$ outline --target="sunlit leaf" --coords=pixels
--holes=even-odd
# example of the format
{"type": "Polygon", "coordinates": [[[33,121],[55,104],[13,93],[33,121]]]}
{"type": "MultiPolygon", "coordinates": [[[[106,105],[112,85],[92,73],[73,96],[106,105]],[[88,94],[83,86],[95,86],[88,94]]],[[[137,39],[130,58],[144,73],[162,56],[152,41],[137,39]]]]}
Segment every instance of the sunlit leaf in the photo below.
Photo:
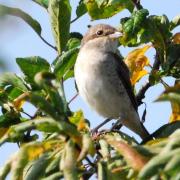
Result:
{"type": "Polygon", "coordinates": [[[77,126],[77,127],[79,131],[84,131],[82,130],[86,131],[89,130],[88,124],[87,123],[85,119],[82,111],[80,110],[78,111],[73,113],[73,116],[69,117],[69,121],[77,126]]]}
{"type": "Polygon", "coordinates": [[[85,2],[87,9],[87,10],[89,14],[93,20],[98,19],[102,19],[111,17],[119,12],[120,12],[125,9],[128,9],[131,13],[134,7],[134,6],[131,0],[118,0],[120,1],[114,0],[109,1],[103,0],[99,1],[95,0],[87,0],[83,1],[85,2]]]}
{"type": "Polygon", "coordinates": [[[10,15],[14,16],[19,17],[24,20],[27,24],[29,24],[38,35],[41,35],[41,28],[40,24],[29,15],[23,11],[17,8],[8,7],[3,5],[0,5],[0,16],[5,15],[10,15]]]}
{"type": "Polygon", "coordinates": [[[69,0],[50,0],[48,9],[51,21],[51,24],[54,37],[56,44],[57,50],[58,48],[58,53],[60,54],[65,50],[66,44],[69,38],[70,23],[71,17],[71,8],[69,0]]]}
{"type": "Polygon", "coordinates": [[[144,156],[135,150],[133,147],[126,143],[121,140],[118,140],[112,136],[108,136],[108,134],[105,138],[105,139],[108,143],[109,144],[123,156],[124,156],[124,157],[130,166],[135,170],[140,171],[148,161],[148,158],[144,156]]]}
{"type": "Polygon", "coordinates": [[[129,53],[125,59],[125,62],[128,67],[130,71],[132,85],[133,85],[145,75],[148,73],[144,68],[144,67],[149,65],[149,61],[147,57],[144,55],[147,50],[152,46],[149,45],[147,45],[142,48],[136,49],[129,53]]]}

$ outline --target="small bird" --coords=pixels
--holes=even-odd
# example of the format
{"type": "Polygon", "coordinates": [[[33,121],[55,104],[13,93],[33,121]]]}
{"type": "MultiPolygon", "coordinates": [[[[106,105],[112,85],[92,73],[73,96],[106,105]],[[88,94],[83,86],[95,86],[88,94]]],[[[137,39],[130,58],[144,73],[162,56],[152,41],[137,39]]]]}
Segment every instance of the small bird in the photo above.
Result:
{"type": "Polygon", "coordinates": [[[143,139],[144,139],[150,135],[141,122],[137,110],[137,105],[135,96],[130,82],[130,78],[129,71],[126,65],[123,61],[118,50],[118,38],[123,35],[118,30],[111,26],[104,24],[99,24],[94,26],[90,27],[88,31],[83,38],[81,43],[81,47],[75,64],[75,78],[80,95],[87,103],[93,109],[99,114],[104,117],[114,119],[120,119],[122,124],[136,133],[143,139]]]}

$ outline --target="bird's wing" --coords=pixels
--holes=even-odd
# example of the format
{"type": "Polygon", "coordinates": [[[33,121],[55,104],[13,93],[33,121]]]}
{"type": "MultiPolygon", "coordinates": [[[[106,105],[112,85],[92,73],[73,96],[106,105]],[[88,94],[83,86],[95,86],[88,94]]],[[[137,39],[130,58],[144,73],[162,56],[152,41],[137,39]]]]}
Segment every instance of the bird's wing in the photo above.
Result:
{"type": "Polygon", "coordinates": [[[116,69],[118,74],[119,78],[123,84],[124,88],[125,88],[130,99],[132,103],[132,104],[136,111],[137,111],[138,106],[137,105],[136,99],[134,94],[132,86],[130,81],[130,77],[128,68],[124,62],[117,54],[113,53],[110,53],[114,56],[115,62],[117,65],[116,67],[118,68],[116,69]]]}

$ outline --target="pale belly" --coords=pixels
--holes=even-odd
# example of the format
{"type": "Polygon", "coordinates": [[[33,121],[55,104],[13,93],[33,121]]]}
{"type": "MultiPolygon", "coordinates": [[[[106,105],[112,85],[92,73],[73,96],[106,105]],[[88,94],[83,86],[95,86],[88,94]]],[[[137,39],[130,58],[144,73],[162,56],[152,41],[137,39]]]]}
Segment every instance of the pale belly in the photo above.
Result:
{"type": "Polygon", "coordinates": [[[125,119],[129,119],[129,115],[133,116],[130,112],[131,112],[133,107],[131,105],[130,100],[120,80],[113,69],[113,65],[112,63],[108,65],[110,69],[103,69],[103,64],[101,64],[101,62],[96,63],[91,63],[87,66],[86,67],[87,63],[82,66],[78,66],[81,64],[76,64],[75,73],[76,82],[79,90],[79,92],[82,97],[89,105],[89,106],[102,116],[104,117],[113,118],[119,118],[119,116],[123,116],[125,119]]]}

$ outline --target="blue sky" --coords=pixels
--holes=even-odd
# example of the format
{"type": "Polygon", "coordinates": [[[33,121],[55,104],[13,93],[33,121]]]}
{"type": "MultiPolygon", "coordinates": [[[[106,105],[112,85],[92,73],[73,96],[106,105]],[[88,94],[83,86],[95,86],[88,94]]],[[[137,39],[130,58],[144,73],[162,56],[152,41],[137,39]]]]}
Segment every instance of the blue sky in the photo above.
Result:
{"type": "MultiPolygon", "coordinates": [[[[20,71],[18,67],[15,62],[15,57],[40,56],[46,59],[50,62],[54,60],[56,56],[56,52],[44,43],[30,27],[20,19],[18,18],[8,16],[5,20],[0,20],[0,54],[7,59],[8,70],[16,73],[20,75],[20,71]]],[[[145,125],[147,127],[148,131],[152,132],[159,128],[163,124],[167,123],[171,112],[170,105],[169,103],[155,103],[153,102],[163,90],[163,85],[157,85],[154,87],[150,88],[147,92],[145,101],[147,102],[147,113],[145,125]]],[[[30,0],[0,0],[0,4],[21,8],[28,13],[41,24],[43,30],[42,34],[45,39],[52,44],[54,44],[54,41],[52,35],[49,18],[46,10],[34,3],[30,0]]],[[[165,0],[152,0],[150,1],[146,0],[142,0],[142,5],[150,11],[150,15],[159,15],[166,14],[170,20],[177,15],[180,14],[180,0],[173,0],[169,1],[165,0]]],[[[77,31],[83,34],[87,31],[87,25],[91,24],[92,25],[100,23],[106,23],[114,26],[118,26],[120,19],[126,16],[129,16],[129,12],[125,10],[112,18],[104,20],[91,21],[88,15],[81,17],[77,22],[73,23],[71,27],[71,31],[77,31]]],[[[75,110],[83,109],[86,118],[90,120],[93,128],[103,120],[103,119],[89,108],[81,99],[79,96],[70,106],[72,110],[77,111],[75,110]]],[[[17,145],[11,144],[7,144],[0,148],[0,165],[1,167],[9,155],[17,151],[17,145]]],[[[75,93],[74,84],[73,80],[68,80],[65,84],[66,95],[69,100],[75,93]]],[[[76,18],[75,17],[75,8],[78,3],[78,0],[71,0],[73,11],[72,15],[72,19],[76,18]]],[[[120,47],[120,51],[125,57],[131,49],[123,47],[120,47]]],[[[152,48],[147,54],[151,62],[153,62],[154,51],[152,48]]],[[[170,85],[172,85],[174,81],[172,78],[166,78],[165,81],[170,85]]],[[[143,111],[144,106],[140,106],[139,111],[141,116],[143,111]]],[[[180,32],[180,28],[176,28],[174,32],[180,32]]],[[[132,133],[124,128],[122,129],[132,135],[132,133]]],[[[141,87],[142,83],[138,85],[138,88],[141,87]]],[[[143,84],[146,79],[144,78],[143,84]]]]}

